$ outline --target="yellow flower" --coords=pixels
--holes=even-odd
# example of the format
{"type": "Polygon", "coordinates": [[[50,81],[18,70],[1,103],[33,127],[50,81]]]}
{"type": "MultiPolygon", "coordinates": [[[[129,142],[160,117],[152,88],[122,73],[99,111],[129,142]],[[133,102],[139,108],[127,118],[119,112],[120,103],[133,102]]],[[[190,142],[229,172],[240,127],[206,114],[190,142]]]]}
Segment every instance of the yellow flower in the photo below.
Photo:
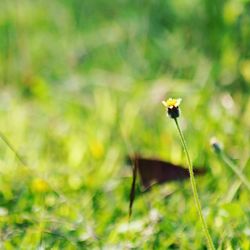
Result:
{"type": "Polygon", "coordinates": [[[175,118],[179,117],[180,113],[179,106],[181,102],[182,99],[180,98],[176,99],[170,98],[166,101],[162,101],[162,104],[166,107],[167,111],[167,115],[168,114],[170,118],[177,119],[175,118]]]}
{"type": "Polygon", "coordinates": [[[33,179],[33,180],[31,184],[32,190],[37,193],[44,193],[48,191],[49,191],[49,187],[48,183],[44,180],[40,178],[37,178],[33,179]]]}
{"type": "Polygon", "coordinates": [[[162,104],[166,107],[171,109],[175,107],[176,108],[178,108],[182,100],[181,98],[176,99],[170,98],[166,101],[162,101],[162,104]]]}
{"type": "Polygon", "coordinates": [[[90,145],[90,150],[94,158],[99,159],[104,155],[104,149],[103,144],[99,141],[93,141],[90,145]]]}

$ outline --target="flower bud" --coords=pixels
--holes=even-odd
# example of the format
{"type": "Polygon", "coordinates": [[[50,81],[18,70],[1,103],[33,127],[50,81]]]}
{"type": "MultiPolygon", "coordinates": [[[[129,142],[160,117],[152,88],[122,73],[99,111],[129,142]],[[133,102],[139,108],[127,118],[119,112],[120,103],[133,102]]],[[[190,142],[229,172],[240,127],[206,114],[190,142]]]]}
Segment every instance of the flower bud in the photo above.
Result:
{"type": "Polygon", "coordinates": [[[220,144],[216,138],[214,137],[212,137],[210,141],[210,144],[216,153],[220,153],[222,149],[221,145],[220,144]]]}

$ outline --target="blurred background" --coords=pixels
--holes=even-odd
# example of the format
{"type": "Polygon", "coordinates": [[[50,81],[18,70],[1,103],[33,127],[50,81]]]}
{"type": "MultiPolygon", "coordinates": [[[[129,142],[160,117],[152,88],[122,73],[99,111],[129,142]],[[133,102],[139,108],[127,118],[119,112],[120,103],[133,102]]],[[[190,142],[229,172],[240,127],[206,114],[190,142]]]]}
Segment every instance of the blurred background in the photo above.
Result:
{"type": "Polygon", "coordinates": [[[0,249],[123,249],[127,248],[138,249],[205,249],[203,235],[199,224],[188,182],[166,184],[136,198],[132,218],[128,229],[128,208],[131,177],[131,168],[125,164],[125,157],[136,152],[148,157],[156,157],[185,165],[185,159],[176,129],[172,121],[166,118],[161,101],[167,97],[182,97],[180,120],[194,164],[207,167],[209,173],[197,179],[204,214],[217,249],[250,249],[250,220],[249,193],[225,164],[216,157],[210,148],[209,141],[215,135],[222,143],[226,152],[244,171],[245,177],[250,177],[248,161],[250,146],[250,97],[250,0],[244,0],[191,0],[147,0],[88,1],[80,0],[11,0],[1,0],[0,5],[0,131],[24,159],[25,164],[21,163],[3,141],[0,142],[0,249]]]}

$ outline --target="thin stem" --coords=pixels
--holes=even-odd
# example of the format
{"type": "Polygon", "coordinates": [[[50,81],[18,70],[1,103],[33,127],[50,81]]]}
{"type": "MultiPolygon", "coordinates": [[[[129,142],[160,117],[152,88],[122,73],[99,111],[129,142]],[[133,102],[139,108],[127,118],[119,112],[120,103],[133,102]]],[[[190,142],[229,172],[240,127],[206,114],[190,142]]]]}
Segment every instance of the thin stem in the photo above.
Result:
{"type": "Polygon", "coordinates": [[[19,154],[8,140],[1,131],[0,133],[0,137],[2,140],[9,148],[15,155],[18,160],[25,166],[26,166],[26,163],[25,162],[19,154]]]}
{"type": "Polygon", "coordinates": [[[248,180],[244,175],[242,172],[237,166],[224,152],[220,152],[220,155],[222,159],[232,170],[239,178],[241,181],[248,189],[250,192],[250,184],[248,180]]]}
{"type": "Polygon", "coordinates": [[[188,164],[190,176],[190,181],[194,198],[195,203],[200,219],[202,223],[203,230],[207,241],[208,248],[211,250],[215,250],[211,237],[208,230],[207,225],[202,213],[201,208],[200,200],[199,199],[197,189],[195,180],[194,175],[192,163],[189,155],[184,137],[177,120],[176,117],[174,120],[178,130],[181,140],[186,156],[188,164]]]}

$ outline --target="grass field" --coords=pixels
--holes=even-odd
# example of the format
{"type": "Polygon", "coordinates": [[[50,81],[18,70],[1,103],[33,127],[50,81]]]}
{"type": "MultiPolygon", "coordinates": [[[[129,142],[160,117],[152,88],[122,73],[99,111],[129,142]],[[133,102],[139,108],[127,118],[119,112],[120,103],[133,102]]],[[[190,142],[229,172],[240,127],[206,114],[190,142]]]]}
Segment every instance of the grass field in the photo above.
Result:
{"type": "Polygon", "coordinates": [[[168,183],[164,185],[157,185],[149,192],[143,194],[138,191],[134,204],[132,217],[128,225],[129,194],[132,176],[131,167],[126,165],[125,157],[136,152],[146,157],[156,157],[186,166],[186,160],[174,122],[166,116],[161,101],[169,97],[182,98],[180,122],[194,165],[206,167],[208,173],[196,179],[203,213],[216,249],[250,250],[250,193],[246,186],[222,159],[215,154],[210,145],[211,137],[217,137],[231,161],[242,171],[243,177],[250,181],[250,43],[250,0],[215,1],[187,0],[151,0],[147,1],[131,0],[106,1],[102,0],[35,0],[0,0],[0,129],[1,133],[0,154],[0,249],[109,249],[208,249],[194,203],[189,181],[168,183]],[[23,159],[18,159],[4,141],[6,139],[23,159]]]}

